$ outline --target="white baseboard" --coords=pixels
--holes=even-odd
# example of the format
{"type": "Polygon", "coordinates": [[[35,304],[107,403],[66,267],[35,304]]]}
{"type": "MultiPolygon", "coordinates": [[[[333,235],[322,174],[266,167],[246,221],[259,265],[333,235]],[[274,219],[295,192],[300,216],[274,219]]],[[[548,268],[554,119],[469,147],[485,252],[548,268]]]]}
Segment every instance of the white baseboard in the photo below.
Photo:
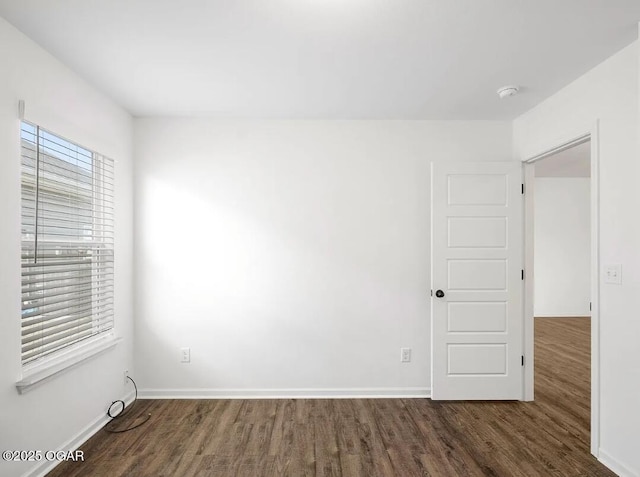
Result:
{"type": "Polygon", "coordinates": [[[313,388],[300,388],[298,389],[143,389],[139,390],[139,399],[289,399],[293,398],[316,399],[340,399],[363,398],[431,398],[431,388],[337,388],[333,389],[313,388]]]}
{"type": "Polygon", "coordinates": [[[621,477],[640,477],[639,473],[632,470],[631,468],[615,459],[611,455],[601,448],[600,447],[599,452],[598,460],[612,471],[617,474],[621,477]]]}
{"type": "MultiPolygon", "coordinates": [[[[78,434],[59,446],[54,448],[66,451],[75,451],[90,438],[106,425],[111,419],[104,413],[79,432],[78,434]]],[[[23,474],[23,477],[43,477],[61,462],[55,461],[45,461],[43,460],[35,467],[23,474]]],[[[135,396],[134,390],[123,399],[126,405],[129,405],[133,400],[135,396]]]]}
{"type": "Polygon", "coordinates": [[[547,314],[535,314],[534,317],[537,318],[591,318],[591,312],[587,312],[589,313],[581,314],[547,314]]]}

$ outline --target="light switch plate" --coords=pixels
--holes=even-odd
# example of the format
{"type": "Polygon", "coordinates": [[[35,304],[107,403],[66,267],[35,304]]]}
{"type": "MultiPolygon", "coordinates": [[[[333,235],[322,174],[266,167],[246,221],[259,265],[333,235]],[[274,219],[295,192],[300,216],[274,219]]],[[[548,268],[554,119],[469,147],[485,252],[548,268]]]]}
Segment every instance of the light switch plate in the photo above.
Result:
{"type": "Polygon", "coordinates": [[[608,264],[604,266],[604,282],[610,284],[621,284],[621,264],[608,264]]]}

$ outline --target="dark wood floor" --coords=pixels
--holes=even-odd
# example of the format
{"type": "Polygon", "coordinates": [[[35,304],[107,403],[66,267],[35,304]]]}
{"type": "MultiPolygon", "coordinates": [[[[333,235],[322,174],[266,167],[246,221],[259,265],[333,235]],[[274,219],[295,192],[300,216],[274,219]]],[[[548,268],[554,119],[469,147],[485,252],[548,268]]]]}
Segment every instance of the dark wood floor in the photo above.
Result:
{"type": "Polygon", "coordinates": [[[135,413],[152,413],[152,418],[140,428],[123,434],[98,433],[83,446],[86,463],[62,463],[49,475],[62,477],[83,476],[179,476],[367,476],[607,476],[614,475],[589,454],[589,320],[584,318],[555,319],[537,318],[536,323],[536,401],[532,403],[512,402],[433,402],[427,399],[281,400],[157,400],[139,401],[135,413]]]}

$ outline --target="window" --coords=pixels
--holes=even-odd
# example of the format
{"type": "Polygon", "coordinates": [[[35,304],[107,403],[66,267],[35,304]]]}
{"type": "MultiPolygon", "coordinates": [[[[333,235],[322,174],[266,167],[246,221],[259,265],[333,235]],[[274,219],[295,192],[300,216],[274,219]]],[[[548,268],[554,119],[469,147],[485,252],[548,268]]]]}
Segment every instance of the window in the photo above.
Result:
{"type": "Polygon", "coordinates": [[[21,352],[23,366],[37,365],[42,358],[111,331],[113,327],[113,268],[114,264],[113,215],[113,161],[25,121],[21,125],[21,191],[22,243],[21,266],[22,275],[21,352]]]}

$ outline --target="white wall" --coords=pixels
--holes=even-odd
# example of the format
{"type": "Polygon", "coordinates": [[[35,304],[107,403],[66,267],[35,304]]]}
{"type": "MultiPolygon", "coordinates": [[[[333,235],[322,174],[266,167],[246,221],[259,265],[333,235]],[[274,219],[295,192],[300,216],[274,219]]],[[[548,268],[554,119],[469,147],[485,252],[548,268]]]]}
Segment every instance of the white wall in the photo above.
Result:
{"type": "MultiPolygon", "coordinates": [[[[132,220],[131,119],[129,115],[91,87],[7,23],[0,19],[0,138],[0,274],[0,450],[49,450],[68,449],[68,444],[85,428],[104,416],[108,405],[126,394],[128,389],[123,386],[122,370],[126,368],[132,370],[132,220]],[[17,104],[19,99],[25,99],[27,107],[27,118],[53,131],[115,159],[116,189],[116,266],[115,313],[117,333],[125,339],[122,344],[21,395],[16,392],[15,384],[21,377],[20,344],[20,149],[17,104]]],[[[35,463],[8,463],[0,460],[0,476],[15,476],[35,470],[35,463]]]]}
{"type": "Polygon", "coordinates": [[[352,121],[259,121],[192,119],[143,119],[135,121],[136,165],[135,175],[136,241],[136,364],[145,395],[222,395],[425,394],[430,385],[429,307],[430,267],[430,160],[509,160],[511,156],[511,125],[506,122],[352,121]],[[413,362],[400,364],[400,347],[413,348],[413,362]],[[179,363],[179,347],[191,347],[191,364],[179,363]]]}
{"type": "Polygon", "coordinates": [[[601,275],[600,320],[600,364],[601,382],[600,405],[600,458],[620,473],[640,475],[640,454],[638,450],[640,422],[640,363],[638,355],[640,332],[640,321],[637,317],[640,306],[640,255],[637,250],[640,240],[638,212],[640,203],[638,142],[639,134],[638,114],[639,110],[638,79],[640,54],[637,41],[612,57],[521,117],[514,121],[514,145],[516,157],[529,157],[554,145],[562,138],[588,129],[599,119],[600,142],[599,146],[600,160],[600,266],[609,263],[622,263],[622,285],[604,284],[601,275]]]}
{"type": "Polygon", "coordinates": [[[590,300],[590,182],[590,178],[538,177],[535,181],[535,192],[534,196],[535,208],[534,267],[535,275],[534,315],[542,317],[583,316],[590,316],[589,304],[590,300]]]}

